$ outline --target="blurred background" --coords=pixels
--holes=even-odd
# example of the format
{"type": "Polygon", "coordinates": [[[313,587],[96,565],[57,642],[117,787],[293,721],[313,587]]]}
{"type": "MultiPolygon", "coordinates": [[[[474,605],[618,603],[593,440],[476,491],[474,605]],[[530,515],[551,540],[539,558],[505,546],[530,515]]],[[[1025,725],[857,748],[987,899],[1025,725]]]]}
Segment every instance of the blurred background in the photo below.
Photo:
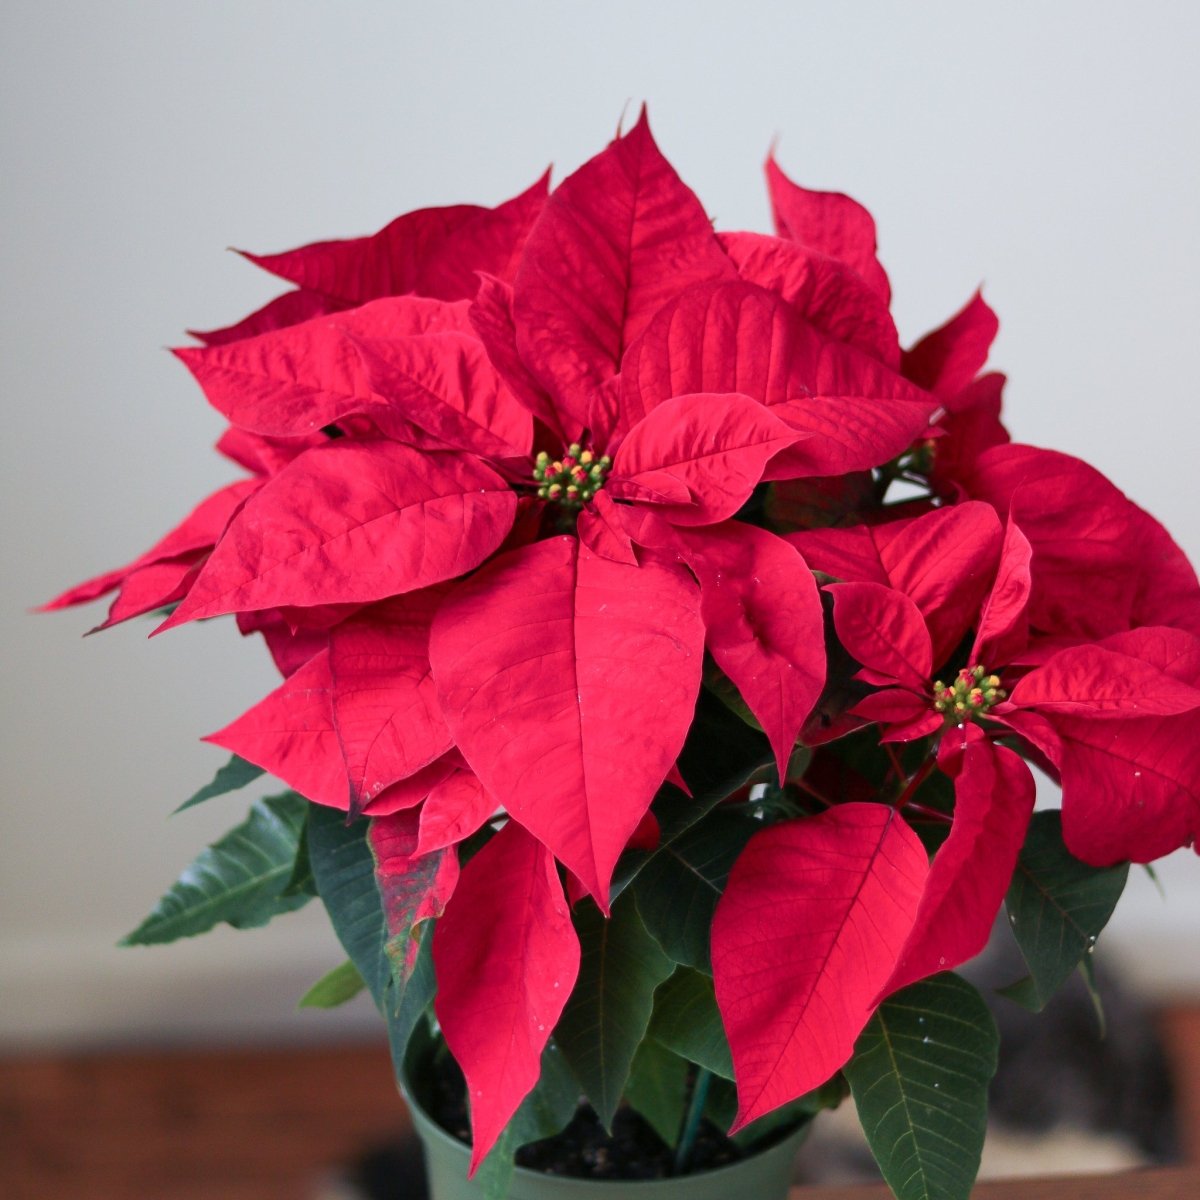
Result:
{"type": "MultiPolygon", "coordinates": [[[[225,247],[273,252],[314,239],[370,233],[406,209],[463,201],[492,205],[523,189],[551,162],[559,179],[602,146],[645,99],[659,143],[721,228],[769,228],[761,164],[774,139],[783,168],[803,185],[848,191],[874,212],[905,342],[944,320],[982,283],[1003,324],[991,362],[1008,374],[1007,421],[1015,439],[1083,456],[1162,520],[1194,561],[1200,560],[1194,348],[1200,321],[1199,7],[1185,2],[919,3],[638,2],[211,0],[202,5],[129,0],[5,0],[0,7],[0,385],[3,397],[3,801],[0,805],[0,1050],[341,1039],[375,1032],[373,1013],[359,1003],[333,1013],[293,1012],[298,995],[343,957],[316,906],[250,934],[222,929],[194,943],[120,952],[115,947],[201,847],[241,819],[251,795],[225,797],[167,818],[227,757],[196,739],[228,722],[275,685],[266,652],[218,620],[148,642],[146,620],[80,642],[105,606],[34,618],[27,610],[76,581],[133,558],[235,470],[210,449],[223,424],[165,347],[244,315],[281,289],[225,247]]],[[[1160,864],[1165,898],[1137,871],[1100,950],[1137,987],[1162,1000],[1200,993],[1200,863],[1185,851],[1160,864]]]]}

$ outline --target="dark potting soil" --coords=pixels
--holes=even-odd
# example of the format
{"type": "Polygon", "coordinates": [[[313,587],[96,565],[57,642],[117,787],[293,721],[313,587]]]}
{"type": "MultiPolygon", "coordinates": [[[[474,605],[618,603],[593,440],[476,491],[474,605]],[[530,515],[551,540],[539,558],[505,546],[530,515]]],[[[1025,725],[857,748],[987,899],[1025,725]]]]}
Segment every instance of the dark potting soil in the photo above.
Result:
{"type": "MultiPolygon", "coordinates": [[[[654,1180],[672,1176],[674,1152],[639,1114],[624,1105],[615,1114],[611,1136],[605,1129],[590,1105],[583,1104],[566,1128],[554,1137],[530,1143],[518,1150],[515,1159],[517,1166],[545,1174],[609,1180],[654,1180]]],[[[470,1135],[465,1082],[457,1064],[447,1055],[439,1055],[430,1066],[431,1079],[426,1101],[431,1117],[449,1133],[468,1144],[470,1135]]],[[[691,1157],[689,1173],[722,1167],[743,1157],[742,1150],[706,1119],[701,1124],[691,1157]]]]}

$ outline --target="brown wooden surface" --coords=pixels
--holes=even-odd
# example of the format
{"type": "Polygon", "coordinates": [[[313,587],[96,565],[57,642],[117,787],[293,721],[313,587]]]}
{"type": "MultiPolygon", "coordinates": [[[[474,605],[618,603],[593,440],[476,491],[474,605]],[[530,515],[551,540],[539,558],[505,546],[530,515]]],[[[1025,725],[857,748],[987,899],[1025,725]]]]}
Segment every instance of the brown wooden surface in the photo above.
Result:
{"type": "MultiPolygon", "coordinates": [[[[1180,1005],[1168,1008],[1163,1012],[1160,1025],[1176,1085],[1176,1099],[1179,1112],[1179,1126],[1183,1150],[1189,1161],[1200,1163],[1200,1005],[1180,1005]]],[[[1194,1195],[1200,1200],[1200,1188],[1194,1195]]]]}
{"type": "Polygon", "coordinates": [[[337,1048],[61,1055],[0,1060],[0,1196],[5,1200],[301,1200],[317,1194],[321,1176],[368,1147],[392,1139],[408,1127],[407,1114],[395,1090],[386,1044],[337,1048]]]}
{"type": "MultiPolygon", "coordinates": [[[[382,1044],[266,1050],[65,1054],[0,1058],[0,1200],[317,1200],[331,1174],[364,1150],[389,1142],[407,1129],[407,1116],[393,1086],[386,1047],[382,1044]]],[[[985,1200],[1200,1200],[1200,1166],[1145,1173],[978,1184],[974,1196],[985,1200]]],[[[1162,1024],[1177,1078],[1184,1145],[1194,1163],[1200,1164],[1200,1007],[1169,1009],[1162,1024]]],[[[798,1189],[794,1200],[887,1200],[890,1194],[882,1187],[798,1189]]]]}
{"type": "MultiPolygon", "coordinates": [[[[1200,1196],[1200,1167],[1191,1166],[1099,1176],[1058,1177],[1046,1179],[1025,1179],[977,1184],[972,1193],[973,1200],[1198,1200],[1200,1196]]],[[[884,1185],[863,1187],[816,1188],[794,1189],[790,1200],[892,1200],[892,1195],[884,1185]]]]}

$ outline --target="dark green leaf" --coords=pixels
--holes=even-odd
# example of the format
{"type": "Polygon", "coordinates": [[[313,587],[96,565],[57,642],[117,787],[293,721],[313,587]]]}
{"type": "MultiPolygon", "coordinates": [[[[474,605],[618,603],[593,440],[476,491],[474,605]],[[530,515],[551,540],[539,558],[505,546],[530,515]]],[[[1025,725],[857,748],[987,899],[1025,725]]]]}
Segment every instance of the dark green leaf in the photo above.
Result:
{"type": "Polygon", "coordinates": [[[733,1079],[732,1058],[717,1006],[712,979],[704,974],[682,966],[657,991],[649,1032],[650,1036],[680,1056],[726,1079],[733,1079]]]}
{"type": "Polygon", "coordinates": [[[173,815],[202,803],[213,797],[238,790],[265,773],[264,769],[253,764],[234,754],[226,765],[218,770],[212,781],[174,810],[173,815]]]}
{"type": "Polygon", "coordinates": [[[667,1146],[673,1146],[678,1138],[687,1099],[688,1063],[652,1038],[646,1038],[636,1051],[625,1090],[625,1097],[631,1107],[647,1121],[667,1146]]]}
{"type": "Polygon", "coordinates": [[[122,945],[159,944],[202,933],[223,921],[238,929],[261,926],[275,916],[299,908],[310,898],[306,895],[284,896],[284,890],[293,873],[308,802],[293,792],[255,802],[246,820],[200,854],[140,926],[121,940],[122,945]]]}
{"type": "MultiPolygon", "coordinates": [[[[765,736],[749,728],[706,690],[702,688],[687,739],[679,759],[679,768],[692,793],[690,797],[674,785],[664,784],[651,807],[660,827],[660,848],[668,845],[708,813],[722,800],[740,788],[757,772],[771,765],[773,755],[765,736]]],[[[636,850],[626,852],[619,861],[612,885],[612,897],[618,896],[648,861],[650,852],[636,850]]]]}
{"type": "Polygon", "coordinates": [[[1061,815],[1056,811],[1036,813],[1032,821],[1005,900],[1009,921],[1030,972],[1030,981],[1005,990],[1005,995],[1039,1011],[1093,948],[1124,889],[1128,874],[1128,864],[1107,868],[1096,868],[1080,862],[1069,853],[1062,840],[1061,815]]]}
{"type": "Polygon", "coordinates": [[[337,936],[362,977],[377,1005],[383,1010],[385,992],[391,977],[390,965],[384,951],[387,935],[382,905],[375,881],[374,860],[366,840],[367,822],[362,820],[347,824],[344,812],[322,806],[314,806],[308,823],[307,836],[310,862],[320,897],[326,908],[337,936]]]}
{"type": "Polygon", "coordinates": [[[704,686],[744,723],[757,732],[763,732],[761,725],[742,697],[736,686],[711,658],[706,655],[703,674],[704,686]]]}
{"type": "Polygon", "coordinates": [[[763,825],[745,813],[716,810],[658,850],[640,871],[633,884],[633,893],[646,928],[674,961],[711,974],[710,938],[713,915],[733,863],[753,834],[763,825]]]}
{"type": "Polygon", "coordinates": [[[736,1086],[733,1081],[714,1075],[711,1079],[704,1114],[706,1119],[722,1132],[727,1131],[733,1124],[739,1109],[736,1086]]]}
{"type": "Polygon", "coordinates": [[[292,869],[292,876],[283,889],[283,894],[287,896],[313,896],[317,894],[317,882],[312,873],[312,861],[308,856],[308,833],[306,827],[300,834],[300,844],[296,853],[296,859],[292,869]]]}
{"type": "Polygon", "coordinates": [[[388,934],[382,905],[375,878],[375,863],[366,839],[367,822],[363,820],[347,824],[343,812],[314,804],[311,809],[307,832],[309,857],[318,891],[332,922],[334,930],[386,1020],[395,1065],[401,1064],[413,1030],[431,1002],[435,988],[430,948],[433,922],[426,922],[421,932],[420,947],[413,973],[402,987],[395,979],[385,950],[388,934]]]}
{"type": "Polygon", "coordinates": [[[973,987],[952,974],[943,974],[905,989],[883,1002],[859,1039],[846,1072],[865,1135],[885,1178],[899,1200],[968,1200],[979,1163],[986,1128],[988,1083],[995,1072],[999,1038],[987,1007],[973,987]]]}
{"type": "MultiPolygon", "coordinates": [[[[745,1152],[753,1152],[758,1145],[774,1136],[782,1128],[795,1127],[811,1119],[824,1108],[836,1108],[849,1092],[843,1075],[839,1073],[825,1085],[761,1117],[738,1131],[731,1140],[745,1152]]],[[[713,1076],[704,1115],[714,1126],[723,1131],[732,1125],[738,1110],[736,1088],[732,1081],[713,1076]]]]}
{"type": "Polygon", "coordinates": [[[609,1128],[626,1084],[634,1055],[645,1034],[654,1005],[655,990],[671,973],[675,966],[645,929],[631,895],[614,903],[611,918],[606,920],[591,901],[578,905],[573,918],[580,941],[581,957],[578,979],[554,1032],[555,1041],[605,1127],[609,1128]]]}
{"type": "Polygon", "coordinates": [[[307,828],[308,814],[305,816],[306,825],[299,840],[298,849],[292,874],[282,893],[287,896],[298,895],[317,896],[316,882],[312,870],[308,847],[307,828]]]}
{"type": "Polygon", "coordinates": [[[1165,888],[1157,872],[1151,863],[1142,864],[1143,870],[1153,883],[1161,898],[1165,900],[1167,897],[1165,888]]]}
{"type": "Polygon", "coordinates": [[[298,1002],[298,1008],[306,1008],[310,1007],[328,1009],[341,1005],[360,993],[366,985],[353,962],[347,961],[329,972],[316,982],[298,1002]]]}
{"type": "Polygon", "coordinates": [[[417,933],[418,949],[411,974],[403,984],[396,978],[394,970],[386,986],[384,1012],[387,1022],[390,1043],[397,1053],[402,1053],[418,1021],[422,1019],[432,1003],[436,990],[436,983],[431,951],[434,921],[423,922],[417,933]]]}

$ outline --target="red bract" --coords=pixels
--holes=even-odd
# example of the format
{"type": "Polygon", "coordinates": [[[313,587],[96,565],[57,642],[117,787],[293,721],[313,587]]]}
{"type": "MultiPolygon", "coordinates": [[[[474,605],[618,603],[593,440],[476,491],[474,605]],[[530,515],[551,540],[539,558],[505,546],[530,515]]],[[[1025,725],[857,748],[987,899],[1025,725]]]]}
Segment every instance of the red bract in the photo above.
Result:
{"type": "MultiPolygon", "coordinates": [[[[1174,800],[1170,820],[1161,810],[1148,820],[1141,815],[1148,803],[1161,808],[1161,789],[1187,788],[1186,754],[1177,762],[1159,763],[1170,737],[1191,728],[1200,697],[1187,672],[1200,643],[1182,630],[1142,628],[1101,643],[1039,649],[1030,643],[1029,617],[1034,604],[1037,554],[1011,516],[1001,549],[999,524],[991,509],[971,502],[898,525],[794,536],[814,564],[843,578],[886,579],[832,584],[835,628],[842,643],[861,666],[858,677],[880,688],[858,703],[851,712],[887,727],[883,741],[904,741],[979,719],[1009,727],[1062,769],[1064,824],[1069,847],[1087,861],[1105,865],[1123,857],[1146,861],[1192,841],[1196,831],[1196,811],[1174,800]],[[974,556],[938,555],[917,571],[894,550],[909,544],[918,555],[927,535],[961,526],[969,516],[980,528],[961,545],[974,548],[974,556]],[[932,613],[952,618],[936,653],[923,598],[934,584],[949,592],[933,606],[932,613]],[[973,628],[974,637],[961,669],[935,681],[949,651],[973,628]],[[1121,781],[1137,780],[1138,796],[1124,803],[1097,803],[1097,797],[1112,792],[1114,770],[1121,781]],[[999,564],[983,576],[992,589],[980,599],[980,563],[1000,550],[999,564]],[[1040,660],[1044,663],[1028,674],[1020,664],[1040,660]],[[1143,771],[1156,782],[1142,788],[1143,771]],[[863,549],[883,547],[874,557],[863,549]]],[[[982,805],[989,820],[1004,822],[999,805],[1010,808],[1009,829],[990,833],[991,850],[1009,865],[993,877],[988,904],[958,910],[970,916],[975,930],[960,943],[967,951],[938,958],[952,967],[981,948],[1021,840],[1028,811],[1015,795],[1029,791],[1026,768],[1006,752],[987,768],[991,798],[982,805]]],[[[963,790],[971,796],[983,769],[953,768],[961,798],[955,820],[979,821],[974,802],[961,804],[963,790]]],[[[957,857],[960,840],[954,833],[941,854],[957,857]]],[[[966,749],[964,764],[983,753],[966,749]]]]}
{"type": "MultiPolygon", "coordinates": [[[[741,845],[711,927],[711,967],[738,1080],[740,1126],[823,1083],[844,1065],[881,998],[975,955],[1008,888],[1033,807],[1029,758],[1062,777],[1066,845],[1094,865],[1157,857],[1200,835],[1200,583],[1166,531],[1089,466],[1060,454],[1012,444],[999,418],[1004,377],[986,370],[998,320],[981,296],[907,350],[900,348],[871,214],[848,196],[799,188],[770,160],[766,171],[778,236],[715,231],[700,202],[659,151],[645,117],[548,193],[546,180],[496,208],[461,206],[404,214],[376,234],[249,258],[296,288],[177,354],[229,425],[217,449],[252,476],[218,491],[140,559],[70,590],[46,607],[79,604],[120,588],[106,624],[174,605],[162,628],[232,613],[242,633],[261,633],[285,681],[210,741],[273,773],[314,803],[347,811],[348,831],[310,814],[311,850],[334,831],[348,856],[365,815],[374,881],[354,922],[378,908],[394,993],[430,984],[416,953],[432,942],[437,1018],[467,1078],[477,1167],[538,1078],[539,1062],[578,977],[581,932],[610,898],[658,853],[680,867],[680,837],[741,845]],[[911,825],[948,824],[931,862],[911,825]],[[823,748],[805,776],[798,740],[823,748]],[[889,497],[896,480],[916,490],[907,501],[889,497]]],[[[707,967],[704,940],[656,927],[641,891],[650,869],[615,911],[637,957],[707,967]]],[[[651,994],[634,985],[639,1017],[644,1029],[651,994]]]]}
{"type": "Polygon", "coordinates": [[[777,825],[754,836],[735,866],[713,922],[713,962],[716,994],[732,1047],[740,1106],[735,1129],[820,1085],[846,1062],[913,926],[927,871],[926,855],[916,835],[893,810],[883,805],[850,803],[813,817],[777,825]]]}
{"type": "Polygon", "coordinates": [[[466,1075],[474,1138],[471,1171],[475,1170],[539,1076],[541,1055],[574,985],[579,965],[579,947],[554,861],[545,848],[515,823],[508,824],[463,870],[456,891],[434,933],[433,953],[439,986],[435,1009],[448,1045],[466,1075]]]}

